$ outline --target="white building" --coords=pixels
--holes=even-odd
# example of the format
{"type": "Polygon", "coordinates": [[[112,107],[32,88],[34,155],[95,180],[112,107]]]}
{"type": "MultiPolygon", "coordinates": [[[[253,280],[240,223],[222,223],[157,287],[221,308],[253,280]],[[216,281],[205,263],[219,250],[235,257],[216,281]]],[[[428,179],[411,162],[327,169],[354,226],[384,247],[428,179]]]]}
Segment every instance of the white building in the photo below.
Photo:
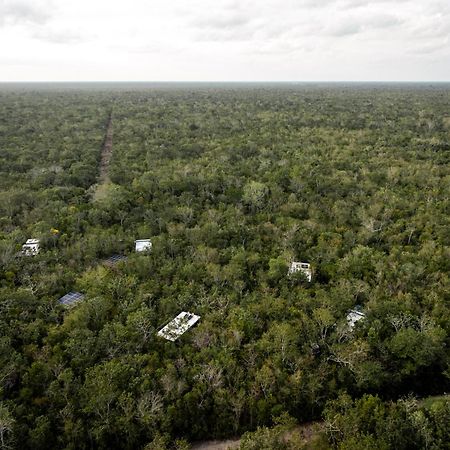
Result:
{"type": "Polygon", "coordinates": [[[158,331],[157,335],[171,341],[175,341],[189,329],[200,320],[200,316],[187,312],[183,311],[170,322],[159,331],[158,331]]]}
{"type": "Polygon", "coordinates": [[[40,250],[39,241],[40,243],[39,239],[28,239],[24,245],[22,247],[22,254],[26,256],[33,256],[38,254],[40,250]]]}
{"type": "Polygon", "coordinates": [[[309,263],[299,262],[297,262],[293,261],[290,266],[289,269],[288,273],[289,275],[297,272],[302,272],[306,277],[309,283],[312,279],[312,272],[311,267],[309,263]]]}
{"type": "Polygon", "coordinates": [[[152,247],[152,243],[150,239],[141,239],[135,241],[135,251],[138,252],[150,251],[152,247]]]}
{"type": "Polygon", "coordinates": [[[350,329],[353,329],[356,323],[361,320],[365,318],[365,314],[359,311],[355,310],[350,310],[346,317],[348,325],[350,329]]]}

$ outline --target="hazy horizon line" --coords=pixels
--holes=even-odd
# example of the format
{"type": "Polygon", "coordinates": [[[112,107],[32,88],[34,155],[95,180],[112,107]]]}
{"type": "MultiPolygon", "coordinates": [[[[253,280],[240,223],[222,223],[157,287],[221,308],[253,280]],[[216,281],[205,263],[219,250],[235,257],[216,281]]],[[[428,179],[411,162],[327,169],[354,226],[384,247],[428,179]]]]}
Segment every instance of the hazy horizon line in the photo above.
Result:
{"type": "Polygon", "coordinates": [[[233,83],[262,84],[266,83],[283,84],[331,83],[369,83],[373,84],[380,83],[412,83],[416,84],[437,83],[450,83],[450,79],[448,80],[16,80],[0,80],[0,84],[33,84],[57,83],[64,84],[103,83],[181,83],[208,83],[212,84],[217,83],[233,83]]]}

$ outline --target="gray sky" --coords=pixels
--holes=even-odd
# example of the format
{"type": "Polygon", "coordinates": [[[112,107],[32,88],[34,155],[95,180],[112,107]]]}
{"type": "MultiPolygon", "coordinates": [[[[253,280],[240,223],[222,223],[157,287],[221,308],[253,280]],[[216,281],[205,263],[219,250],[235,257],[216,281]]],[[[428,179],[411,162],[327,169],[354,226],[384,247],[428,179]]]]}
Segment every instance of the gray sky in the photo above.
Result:
{"type": "Polygon", "coordinates": [[[56,80],[61,81],[107,80],[275,80],[283,81],[296,80],[375,80],[450,81],[450,0],[209,0],[0,0],[0,81],[56,80]]]}

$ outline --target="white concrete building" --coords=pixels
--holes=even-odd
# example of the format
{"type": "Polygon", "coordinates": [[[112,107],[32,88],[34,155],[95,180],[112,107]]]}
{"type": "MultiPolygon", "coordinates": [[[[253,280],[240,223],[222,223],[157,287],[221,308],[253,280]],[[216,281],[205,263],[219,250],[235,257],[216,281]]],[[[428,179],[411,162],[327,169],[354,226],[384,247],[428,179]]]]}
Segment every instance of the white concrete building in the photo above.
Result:
{"type": "Polygon", "coordinates": [[[150,251],[152,247],[152,243],[150,239],[141,239],[135,241],[135,251],[138,252],[150,251]]]}
{"type": "Polygon", "coordinates": [[[39,239],[28,239],[24,245],[23,243],[22,250],[22,254],[26,256],[33,256],[38,254],[40,250],[39,239]]]}
{"type": "Polygon", "coordinates": [[[346,317],[348,325],[350,329],[353,329],[356,323],[361,320],[365,318],[365,314],[359,311],[355,310],[350,310],[346,317]]]}
{"type": "Polygon", "coordinates": [[[302,272],[306,277],[309,283],[312,279],[312,271],[311,267],[309,263],[301,262],[297,262],[293,261],[290,266],[289,269],[288,273],[289,275],[297,272],[302,272]]]}
{"type": "Polygon", "coordinates": [[[159,331],[158,331],[157,335],[171,341],[175,341],[189,329],[200,320],[200,316],[187,312],[183,311],[170,322],[159,331]]]}

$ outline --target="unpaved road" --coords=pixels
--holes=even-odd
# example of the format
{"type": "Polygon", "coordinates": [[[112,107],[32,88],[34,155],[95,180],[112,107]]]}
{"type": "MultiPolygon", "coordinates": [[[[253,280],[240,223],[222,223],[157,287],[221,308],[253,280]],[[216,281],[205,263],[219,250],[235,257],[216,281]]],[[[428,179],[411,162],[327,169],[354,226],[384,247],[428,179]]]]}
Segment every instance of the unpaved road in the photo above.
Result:
{"type": "Polygon", "coordinates": [[[101,158],[100,162],[99,175],[97,180],[97,184],[92,187],[94,188],[93,195],[93,201],[99,200],[106,195],[107,189],[111,182],[109,178],[109,166],[112,154],[113,138],[113,126],[112,113],[111,111],[108,121],[105,139],[104,142],[101,153],[101,158]]]}
{"type": "Polygon", "coordinates": [[[206,441],[198,443],[195,443],[191,446],[191,450],[225,450],[232,449],[234,450],[239,448],[240,443],[240,439],[231,439],[222,441],[216,440],[206,441]]]}
{"type": "Polygon", "coordinates": [[[99,185],[109,182],[109,178],[108,173],[109,165],[112,153],[113,135],[112,116],[112,112],[109,117],[105,139],[101,154],[100,169],[98,181],[99,185]]]}
{"type": "MultiPolygon", "coordinates": [[[[301,437],[302,444],[308,444],[313,440],[316,431],[323,427],[323,422],[309,422],[301,425],[298,425],[289,431],[285,432],[283,436],[284,440],[288,441],[292,440],[295,435],[301,437]]],[[[239,437],[234,439],[222,440],[215,440],[198,442],[191,444],[191,450],[235,450],[239,449],[240,443],[239,437]]]]}

